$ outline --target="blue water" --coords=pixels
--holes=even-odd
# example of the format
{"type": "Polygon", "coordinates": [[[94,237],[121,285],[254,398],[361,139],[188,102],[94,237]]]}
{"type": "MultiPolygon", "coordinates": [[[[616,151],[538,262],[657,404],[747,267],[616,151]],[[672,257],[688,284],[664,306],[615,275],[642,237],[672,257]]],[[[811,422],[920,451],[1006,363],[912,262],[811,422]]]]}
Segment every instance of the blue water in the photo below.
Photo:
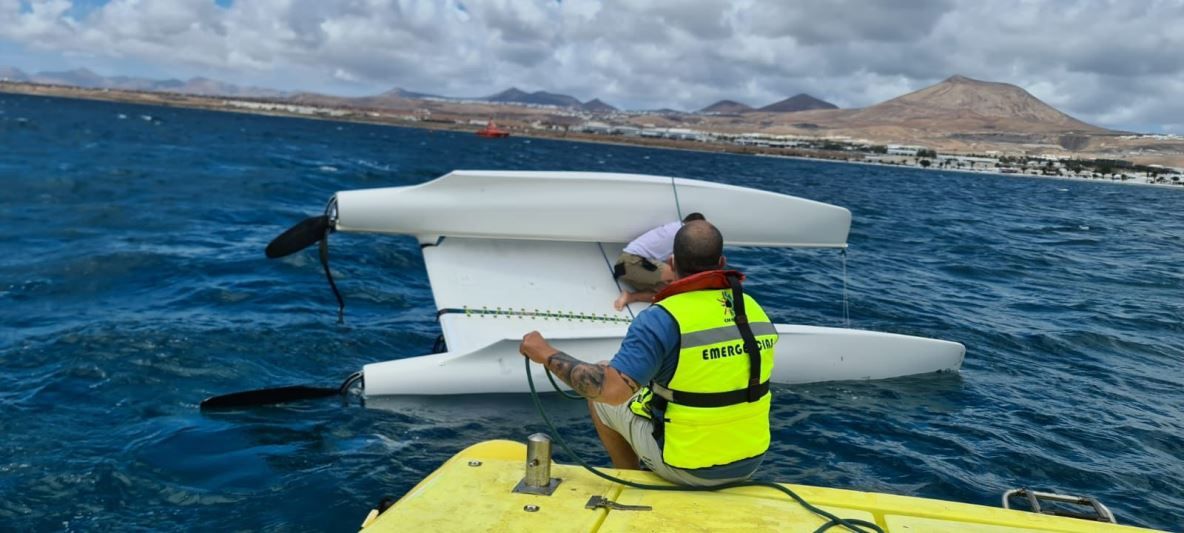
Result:
{"type": "MultiPolygon", "coordinates": [[[[962,373],[882,381],[824,384],[777,389],[774,444],[762,477],[799,483],[891,492],[995,505],[1006,488],[1023,486],[1097,496],[1125,523],[1180,530],[1184,519],[1184,218],[1184,190],[940,172],[516,138],[490,142],[467,134],[0,94],[0,529],[353,530],[378,498],[400,495],[461,447],[488,438],[522,439],[543,427],[525,395],[398,400],[360,405],[326,401],[208,415],[196,409],[201,398],[232,391],[302,382],[332,386],[367,362],[426,353],[439,331],[418,247],[411,238],[334,235],[332,263],[348,305],[342,325],[312,249],[285,261],[266,261],[261,250],[272,237],[304,216],[317,213],[336,190],[420,183],[457,168],[620,171],[670,175],[739,184],[842,205],[854,213],[847,268],[851,326],[956,340],[969,348],[962,373]]],[[[843,262],[836,251],[729,250],[730,262],[751,274],[750,289],[779,322],[843,326],[843,262]]],[[[555,397],[547,402],[583,456],[606,463],[582,408],[555,397]]]]}

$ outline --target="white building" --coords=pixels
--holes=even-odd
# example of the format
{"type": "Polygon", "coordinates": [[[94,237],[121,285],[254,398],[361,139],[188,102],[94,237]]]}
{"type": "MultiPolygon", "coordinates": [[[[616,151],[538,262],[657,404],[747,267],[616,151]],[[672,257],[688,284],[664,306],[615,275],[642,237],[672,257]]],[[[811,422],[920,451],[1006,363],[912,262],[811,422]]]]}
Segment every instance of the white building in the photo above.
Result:
{"type": "Polygon", "coordinates": [[[313,106],[303,105],[285,104],[273,102],[262,102],[235,100],[223,100],[223,104],[232,107],[265,111],[277,111],[305,115],[321,115],[337,117],[348,115],[349,111],[336,109],[322,108],[313,106]]]}
{"type": "Polygon", "coordinates": [[[580,130],[587,133],[600,134],[610,134],[614,133],[613,126],[603,122],[593,121],[583,123],[580,127],[580,130]]]}
{"type": "Polygon", "coordinates": [[[907,156],[914,157],[925,147],[918,146],[889,144],[887,147],[887,155],[907,156]]]}

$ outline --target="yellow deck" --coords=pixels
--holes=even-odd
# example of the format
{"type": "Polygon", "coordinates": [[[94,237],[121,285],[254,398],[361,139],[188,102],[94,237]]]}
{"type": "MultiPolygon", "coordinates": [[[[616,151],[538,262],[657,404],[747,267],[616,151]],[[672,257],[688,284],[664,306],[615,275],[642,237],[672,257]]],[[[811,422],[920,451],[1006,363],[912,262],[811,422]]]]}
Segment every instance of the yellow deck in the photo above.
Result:
{"type": "MultiPolygon", "coordinates": [[[[525,445],[509,441],[487,441],[472,446],[457,454],[406,494],[396,504],[363,527],[365,532],[402,531],[468,531],[627,532],[668,531],[689,532],[747,531],[813,531],[825,521],[782,493],[769,488],[749,487],[716,492],[675,492],[638,490],[602,480],[578,466],[553,464],[551,474],[563,480],[551,497],[511,492],[524,475],[525,445]],[[652,511],[587,510],[584,505],[596,494],[619,504],[653,506],[652,511]],[[524,511],[529,504],[539,507],[536,512],[524,511]],[[470,466],[470,461],[480,461],[480,466],[470,466]]],[[[1093,532],[1148,531],[1144,529],[983,506],[903,496],[785,484],[805,500],[840,517],[873,521],[886,531],[933,532],[964,531],[986,533],[1025,531],[1093,532]]],[[[605,469],[606,473],[625,479],[651,484],[666,484],[651,473],[605,469]]]]}

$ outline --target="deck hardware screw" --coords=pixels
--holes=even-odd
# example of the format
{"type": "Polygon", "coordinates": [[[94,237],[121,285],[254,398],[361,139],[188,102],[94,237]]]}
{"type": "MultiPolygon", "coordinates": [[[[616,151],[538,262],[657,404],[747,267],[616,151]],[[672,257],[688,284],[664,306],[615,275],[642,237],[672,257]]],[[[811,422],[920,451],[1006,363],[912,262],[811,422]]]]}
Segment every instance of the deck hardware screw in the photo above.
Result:
{"type": "Polygon", "coordinates": [[[468,466],[473,467],[478,467],[482,465],[482,462],[478,460],[471,460],[468,462],[468,466]]]}
{"type": "Polygon", "coordinates": [[[538,505],[530,504],[527,505],[523,507],[524,511],[529,512],[536,512],[540,509],[538,505]]]}

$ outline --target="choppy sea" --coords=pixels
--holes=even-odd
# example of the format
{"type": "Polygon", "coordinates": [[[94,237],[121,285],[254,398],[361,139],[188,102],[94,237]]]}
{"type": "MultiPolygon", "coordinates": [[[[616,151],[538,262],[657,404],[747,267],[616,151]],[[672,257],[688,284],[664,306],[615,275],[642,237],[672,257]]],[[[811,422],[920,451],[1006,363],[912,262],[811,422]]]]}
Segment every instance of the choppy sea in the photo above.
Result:
{"type": "MultiPolygon", "coordinates": [[[[265,260],[262,249],[271,238],[305,216],[318,213],[336,190],[421,183],[455,169],[587,170],[650,173],[733,183],[846,206],[854,218],[846,260],[835,251],[730,250],[729,261],[751,275],[750,290],[777,321],[843,327],[845,291],[853,327],[957,340],[969,350],[960,374],[777,388],[773,444],[762,478],[996,505],[1003,490],[1022,486],[1097,497],[1115,511],[1121,523],[1184,530],[1184,190],[906,169],[521,138],[486,140],[472,134],[0,94],[0,530],[352,530],[382,496],[399,496],[455,452],[479,440],[520,439],[543,428],[526,395],[405,399],[346,404],[331,400],[214,414],[198,412],[204,396],[300,382],[331,386],[368,362],[427,353],[439,331],[419,249],[412,238],[336,235],[332,263],[348,307],[341,325],[313,249],[283,261],[265,260]]],[[[547,401],[563,431],[585,457],[607,465],[582,408],[553,397],[547,401]]]]}

